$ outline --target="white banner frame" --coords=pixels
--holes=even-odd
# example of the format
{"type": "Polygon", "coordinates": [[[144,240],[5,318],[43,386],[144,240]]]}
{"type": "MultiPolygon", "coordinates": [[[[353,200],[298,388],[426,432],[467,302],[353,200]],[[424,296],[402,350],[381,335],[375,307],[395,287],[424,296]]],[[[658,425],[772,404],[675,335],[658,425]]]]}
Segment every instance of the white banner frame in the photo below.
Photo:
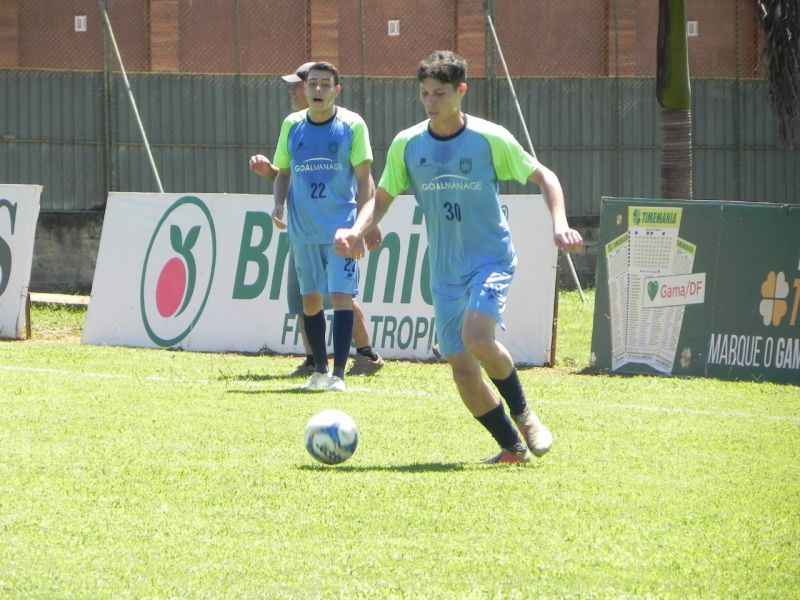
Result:
{"type": "Polygon", "coordinates": [[[30,329],[28,306],[28,299],[37,224],[40,210],[40,200],[43,187],[39,185],[0,184],[0,339],[22,340],[28,338],[30,329]]]}
{"type": "MultiPolygon", "coordinates": [[[[294,316],[287,313],[286,280],[288,237],[272,227],[269,212],[274,204],[270,195],[210,194],[171,194],[114,192],[109,195],[83,340],[85,344],[177,348],[192,351],[298,354],[303,352],[294,316]]],[[[360,261],[361,280],[359,294],[373,345],[385,358],[423,360],[434,358],[431,348],[435,342],[432,308],[422,274],[427,246],[425,226],[412,196],[399,196],[382,222],[385,244],[377,255],[360,261]]],[[[501,196],[515,236],[519,262],[504,318],[508,330],[498,329],[498,338],[506,345],[519,364],[539,365],[550,364],[557,254],[552,238],[552,222],[542,195],[501,196]]]]}

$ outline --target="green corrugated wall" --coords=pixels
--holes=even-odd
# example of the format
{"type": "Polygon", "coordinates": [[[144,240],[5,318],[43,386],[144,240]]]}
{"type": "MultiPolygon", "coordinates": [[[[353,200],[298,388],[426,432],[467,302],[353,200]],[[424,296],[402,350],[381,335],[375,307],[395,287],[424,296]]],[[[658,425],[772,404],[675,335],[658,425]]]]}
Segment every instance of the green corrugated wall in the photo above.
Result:
{"type": "MultiPolygon", "coordinates": [[[[105,119],[102,73],[23,71],[0,71],[0,183],[38,183],[45,186],[42,210],[85,210],[103,206],[107,175],[114,190],[155,191],[155,185],[121,81],[115,80],[110,104],[111,164],[104,164],[105,119]]],[[[653,196],[658,194],[660,127],[653,79],[521,79],[514,82],[540,160],[557,171],[566,189],[570,216],[597,217],[602,196],[653,196]]],[[[278,78],[244,76],[132,75],[131,80],[166,191],[253,193],[271,190],[247,170],[247,158],[256,151],[272,154],[282,118],[289,110],[287,91],[278,78]]],[[[800,152],[779,149],[764,81],[693,80],[694,108],[694,184],[695,198],[800,203],[800,152]]],[[[344,78],[341,103],[363,114],[369,126],[376,159],[374,171],[378,179],[393,133],[423,119],[414,79],[344,78]]],[[[486,80],[475,80],[467,96],[466,111],[485,117],[490,93],[495,100],[495,120],[506,126],[524,143],[514,104],[503,79],[491,87],[486,80]]],[[[517,185],[503,185],[503,191],[519,192],[517,185]]]]}

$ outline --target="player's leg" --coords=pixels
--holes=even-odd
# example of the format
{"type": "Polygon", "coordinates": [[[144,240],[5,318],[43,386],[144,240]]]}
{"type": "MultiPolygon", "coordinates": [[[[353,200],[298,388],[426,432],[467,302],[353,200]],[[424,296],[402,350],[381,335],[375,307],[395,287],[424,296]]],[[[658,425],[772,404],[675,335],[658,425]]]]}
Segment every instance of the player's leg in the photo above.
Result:
{"type": "Polygon", "coordinates": [[[333,376],[343,381],[352,339],[354,315],[353,311],[352,296],[345,293],[331,293],[331,299],[334,313],[333,320],[333,331],[334,361],[333,376]]]}
{"type": "Polygon", "coordinates": [[[382,357],[375,352],[371,345],[367,325],[367,321],[361,304],[354,298],[352,303],[354,316],[353,335],[353,341],[356,347],[356,354],[353,365],[349,373],[351,375],[368,375],[373,373],[380,369],[384,364],[382,357]]]}
{"type": "Polygon", "coordinates": [[[528,404],[510,353],[495,337],[497,323],[501,321],[501,315],[504,309],[508,288],[512,277],[511,273],[493,272],[471,287],[468,308],[465,312],[461,334],[464,345],[468,352],[477,359],[506,402],[513,418],[522,433],[529,448],[537,457],[544,454],[552,447],[553,437],[548,428],[544,426],[528,404]]]}
{"type": "Polygon", "coordinates": [[[310,390],[319,390],[326,389],[330,379],[327,372],[326,323],[323,307],[323,299],[322,295],[326,290],[324,250],[319,244],[296,244],[293,248],[298,279],[302,295],[305,330],[314,360],[314,366],[315,370],[305,387],[310,390]]]}
{"type": "Polygon", "coordinates": [[[486,462],[528,462],[530,455],[503,406],[494,396],[490,388],[483,379],[480,365],[477,360],[467,352],[461,352],[447,357],[460,397],[469,411],[493,437],[501,449],[500,454],[486,462]]]}
{"type": "Polygon", "coordinates": [[[296,326],[300,334],[305,355],[305,359],[295,370],[293,375],[310,375],[314,370],[314,362],[313,355],[306,336],[302,300],[302,296],[299,285],[294,258],[294,254],[290,250],[287,271],[287,297],[288,313],[296,315],[296,326]]]}
{"type": "Polygon", "coordinates": [[[329,389],[336,391],[344,391],[344,373],[349,355],[352,340],[354,316],[352,299],[358,288],[358,268],[355,260],[337,255],[332,244],[326,246],[326,267],[327,283],[334,311],[333,323],[334,369],[329,389]]]}
{"type": "Polygon", "coordinates": [[[450,365],[453,378],[461,398],[468,410],[487,430],[501,447],[501,453],[486,462],[504,462],[517,463],[530,461],[530,454],[504,409],[503,405],[495,398],[490,388],[483,379],[480,364],[475,357],[465,350],[461,335],[465,304],[464,297],[459,298],[455,292],[449,297],[445,295],[434,295],[434,304],[436,319],[436,327],[440,350],[450,365]]]}

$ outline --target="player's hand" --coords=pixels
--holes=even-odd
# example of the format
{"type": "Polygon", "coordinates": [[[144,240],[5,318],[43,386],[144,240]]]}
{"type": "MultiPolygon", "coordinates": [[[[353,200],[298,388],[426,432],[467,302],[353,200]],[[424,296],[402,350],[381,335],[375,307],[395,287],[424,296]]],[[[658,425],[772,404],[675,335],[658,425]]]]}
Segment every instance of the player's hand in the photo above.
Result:
{"type": "Polygon", "coordinates": [[[277,205],[276,205],[272,212],[272,218],[273,222],[277,229],[281,230],[285,230],[287,227],[284,215],[285,208],[284,205],[277,205]]]}
{"type": "Polygon", "coordinates": [[[262,177],[269,177],[275,169],[270,161],[266,156],[259,154],[250,157],[249,164],[249,169],[254,173],[262,177]]]}
{"type": "Polygon", "coordinates": [[[365,233],[364,240],[367,250],[372,251],[378,247],[379,247],[382,241],[382,232],[378,226],[374,226],[365,233]]]}
{"type": "Polygon", "coordinates": [[[354,234],[352,229],[340,229],[336,231],[334,241],[335,251],[341,256],[357,259],[364,255],[364,243],[361,237],[354,234]]]}
{"type": "Polygon", "coordinates": [[[571,252],[576,250],[583,245],[583,240],[579,232],[571,228],[568,228],[560,231],[554,231],[554,242],[559,249],[565,252],[571,252]]]}

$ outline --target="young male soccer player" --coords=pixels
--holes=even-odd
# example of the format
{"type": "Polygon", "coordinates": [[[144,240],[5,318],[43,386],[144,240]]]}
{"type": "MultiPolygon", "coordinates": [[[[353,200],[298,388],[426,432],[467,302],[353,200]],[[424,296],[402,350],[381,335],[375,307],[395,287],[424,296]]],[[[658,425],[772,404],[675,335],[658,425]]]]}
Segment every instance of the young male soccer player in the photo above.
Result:
{"type": "MultiPolygon", "coordinates": [[[[354,321],[353,326],[353,340],[356,346],[356,353],[350,374],[371,374],[383,367],[384,361],[373,349],[370,342],[365,315],[359,302],[354,299],[353,304],[354,321]]],[[[306,356],[304,360],[294,372],[298,375],[311,375],[314,371],[313,355],[306,336],[302,305],[302,297],[297,279],[293,253],[290,252],[287,270],[287,300],[289,313],[297,315],[297,322],[306,356]]],[[[315,63],[307,62],[297,68],[295,72],[281,77],[288,85],[290,103],[293,111],[298,111],[308,108],[304,83],[310,67],[315,63]]],[[[249,167],[256,174],[273,182],[279,171],[265,155],[257,154],[250,158],[249,167]]],[[[376,231],[377,238],[368,241],[368,249],[380,243],[380,232],[376,231]]],[[[329,296],[325,296],[324,308],[331,309],[329,296]]],[[[279,223],[280,228],[285,228],[285,223],[279,223]]]]}
{"type": "Polygon", "coordinates": [[[332,244],[337,228],[353,226],[358,209],[371,197],[374,187],[370,172],[372,154],[367,127],[361,116],[334,104],[341,88],[337,69],[331,63],[317,62],[309,67],[304,86],[308,108],[291,114],[283,122],[273,162],[280,171],[274,185],[275,207],[271,216],[277,224],[283,223],[287,195],[291,194],[289,205],[289,234],[302,300],[306,334],[313,354],[315,369],[305,389],[345,391],[344,376],[353,330],[353,295],[357,292],[358,272],[356,260],[363,256],[363,244],[355,244],[348,259],[338,255],[332,244]],[[334,364],[332,376],[328,374],[325,335],[326,324],[323,309],[323,296],[329,292],[334,311],[333,324],[334,364]]]}
{"type": "Polygon", "coordinates": [[[529,408],[509,351],[494,338],[517,262],[509,228],[500,206],[497,184],[502,180],[536,183],[541,188],[553,219],[555,245],[566,250],[583,242],[579,233],[568,226],[561,185],[555,174],[528,154],[505,128],[460,111],[467,88],[465,59],[449,51],[436,51],[421,62],[417,72],[421,100],[429,119],[397,134],[390,147],[386,165],[375,197],[360,213],[354,227],[336,233],[336,251],[346,255],[356,250],[365,230],[380,221],[395,196],[411,188],[425,216],[431,263],[431,284],[440,350],[451,366],[453,378],[464,404],[501,446],[500,453],[486,462],[494,463],[522,463],[548,452],[554,437],[529,408]],[[506,401],[524,443],[504,409],[482,377],[481,366],[506,401]]]}

